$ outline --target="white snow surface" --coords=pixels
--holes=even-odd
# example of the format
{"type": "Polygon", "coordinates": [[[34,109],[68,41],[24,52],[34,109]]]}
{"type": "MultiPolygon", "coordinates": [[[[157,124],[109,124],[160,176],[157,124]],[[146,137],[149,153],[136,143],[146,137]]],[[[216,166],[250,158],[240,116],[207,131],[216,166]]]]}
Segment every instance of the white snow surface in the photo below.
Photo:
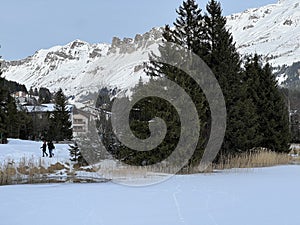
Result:
{"type": "MultiPolygon", "coordinates": [[[[176,175],[166,181],[157,184],[140,187],[125,186],[113,183],[75,184],[70,183],[58,184],[0,186],[0,225],[64,225],[68,224],[77,225],[154,225],[158,224],[169,225],[274,225],[299,225],[300,218],[299,209],[300,196],[297,192],[300,188],[300,166],[291,165],[266,168],[248,169],[238,169],[214,172],[210,174],[176,175]]],[[[0,163],[9,158],[18,161],[19,157],[29,156],[37,159],[41,157],[40,142],[25,141],[10,139],[8,145],[0,145],[0,163]]],[[[51,163],[68,160],[67,144],[56,144],[55,155],[53,159],[43,158],[46,162],[51,163]]]]}
{"type": "Polygon", "coordinates": [[[282,166],[270,168],[221,172],[212,174],[176,176],[165,182],[156,185],[136,188],[123,186],[112,183],[88,184],[63,184],[0,186],[0,209],[1,215],[0,224],[7,225],[63,225],[67,224],[78,225],[153,225],[157,224],[172,225],[254,225],[298,225],[300,220],[299,208],[300,196],[298,192],[300,185],[300,166],[282,166]]]}
{"type": "MultiPolygon", "coordinates": [[[[38,162],[42,155],[42,151],[41,147],[43,143],[42,141],[32,141],[13,139],[8,139],[8,144],[0,144],[0,163],[11,162],[17,163],[24,159],[29,160],[33,160],[34,162],[38,162]]],[[[58,144],[54,143],[55,149],[53,150],[54,156],[53,158],[46,157],[42,158],[43,162],[47,165],[51,164],[55,164],[57,162],[69,162],[69,148],[68,144],[58,144]]],[[[47,151],[48,153],[48,148],[47,151]]],[[[0,223],[1,225],[1,220],[0,223]]]]}

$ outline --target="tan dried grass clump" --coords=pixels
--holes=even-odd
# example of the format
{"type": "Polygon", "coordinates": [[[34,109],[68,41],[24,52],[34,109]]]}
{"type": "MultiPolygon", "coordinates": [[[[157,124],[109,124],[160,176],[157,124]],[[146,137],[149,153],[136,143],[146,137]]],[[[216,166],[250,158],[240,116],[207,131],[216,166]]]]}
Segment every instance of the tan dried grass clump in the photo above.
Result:
{"type": "Polygon", "coordinates": [[[66,169],[68,168],[64,167],[66,166],[58,162],[57,163],[50,165],[47,170],[50,174],[51,173],[61,170],[66,169]]]}
{"type": "Polygon", "coordinates": [[[278,153],[271,151],[263,149],[262,149],[250,152],[232,156],[227,156],[220,159],[220,163],[214,164],[212,166],[213,169],[224,170],[222,169],[241,168],[248,168],[267,167],[279,165],[286,165],[290,163],[291,163],[292,157],[288,154],[282,153],[278,153]]]}

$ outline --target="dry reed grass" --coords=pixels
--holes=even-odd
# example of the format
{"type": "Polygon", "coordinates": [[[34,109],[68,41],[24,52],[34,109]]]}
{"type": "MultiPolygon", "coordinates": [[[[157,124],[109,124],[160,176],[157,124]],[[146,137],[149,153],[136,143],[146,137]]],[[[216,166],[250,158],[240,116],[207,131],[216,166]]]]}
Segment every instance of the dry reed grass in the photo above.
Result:
{"type": "Polygon", "coordinates": [[[30,158],[22,157],[17,163],[10,159],[8,159],[1,164],[0,165],[0,185],[18,184],[23,183],[31,184],[38,183],[43,183],[47,182],[46,178],[48,174],[52,174],[59,170],[66,169],[66,167],[60,163],[57,163],[46,167],[44,161],[41,159],[36,159],[33,157],[30,158]]]}
{"type": "MultiPolygon", "coordinates": [[[[248,168],[269,167],[279,165],[285,165],[293,163],[295,159],[291,155],[282,153],[278,153],[270,151],[263,149],[253,151],[237,155],[221,156],[219,162],[210,164],[204,173],[210,173],[216,170],[224,170],[236,168],[236,169],[243,168],[248,168]]],[[[108,177],[120,177],[124,176],[141,177],[145,177],[150,174],[145,167],[135,167],[134,169],[131,167],[122,166],[122,167],[103,168],[99,167],[99,172],[104,174],[108,177]]],[[[159,173],[172,174],[176,173],[185,174],[203,173],[203,171],[199,171],[198,167],[186,167],[182,169],[178,172],[178,168],[174,168],[166,166],[159,167],[155,166],[154,172],[159,173]]]]}
{"type": "Polygon", "coordinates": [[[292,157],[288,154],[282,153],[278,153],[262,149],[261,150],[253,151],[248,153],[244,153],[237,155],[229,156],[225,157],[221,157],[220,162],[216,164],[212,164],[212,169],[215,170],[220,170],[236,168],[248,168],[267,167],[279,165],[286,165],[291,163],[292,161],[292,157]]]}

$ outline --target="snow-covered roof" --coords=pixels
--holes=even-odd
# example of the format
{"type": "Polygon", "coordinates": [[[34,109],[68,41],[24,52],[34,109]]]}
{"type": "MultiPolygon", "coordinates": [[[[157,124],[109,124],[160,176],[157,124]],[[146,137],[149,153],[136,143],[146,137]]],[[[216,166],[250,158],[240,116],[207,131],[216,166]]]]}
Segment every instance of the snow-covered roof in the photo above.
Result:
{"type": "MultiPolygon", "coordinates": [[[[32,105],[22,106],[26,108],[27,112],[51,112],[55,111],[55,104],[43,104],[39,105],[32,105]]],[[[72,111],[74,107],[73,105],[67,105],[67,111],[72,111]]]]}

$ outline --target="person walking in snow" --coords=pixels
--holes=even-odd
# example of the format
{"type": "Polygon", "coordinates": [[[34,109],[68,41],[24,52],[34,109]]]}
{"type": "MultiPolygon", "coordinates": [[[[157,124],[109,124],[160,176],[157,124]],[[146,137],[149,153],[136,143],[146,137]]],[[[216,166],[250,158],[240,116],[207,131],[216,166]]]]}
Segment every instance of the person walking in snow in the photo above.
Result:
{"type": "Polygon", "coordinates": [[[44,141],[42,147],[41,145],[42,153],[43,153],[42,157],[46,156],[44,155],[48,156],[47,151],[46,153],[47,145],[47,144],[45,140],[44,141]]]}
{"type": "Polygon", "coordinates": [[[55,147],[52,141],[50,140],[48,143],[49,156],[51,159],[51,157],[55,155],[52,153],[53,149],[55,149],[55,147]]]}

